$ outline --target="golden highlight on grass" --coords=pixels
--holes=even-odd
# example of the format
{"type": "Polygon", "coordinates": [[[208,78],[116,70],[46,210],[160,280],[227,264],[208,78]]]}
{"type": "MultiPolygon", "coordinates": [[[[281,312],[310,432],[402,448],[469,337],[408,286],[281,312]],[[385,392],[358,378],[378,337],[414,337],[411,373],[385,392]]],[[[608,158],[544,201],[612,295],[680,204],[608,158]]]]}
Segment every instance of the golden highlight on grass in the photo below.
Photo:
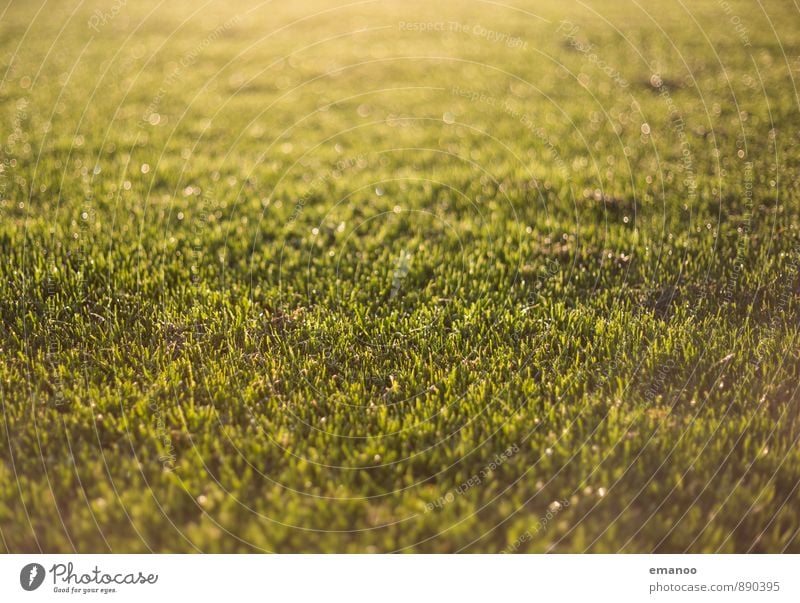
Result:
{"type": "Polygon", "coordinates": [[[800,292],[800,161],[797,77],[800,40],[796,7],[786,2],[472,2],[90,2],[17,2],[0,9],[0,255],[0,549],[7,552],[454,552],[798,552],[800,460],[798,296],[800,292]]]}

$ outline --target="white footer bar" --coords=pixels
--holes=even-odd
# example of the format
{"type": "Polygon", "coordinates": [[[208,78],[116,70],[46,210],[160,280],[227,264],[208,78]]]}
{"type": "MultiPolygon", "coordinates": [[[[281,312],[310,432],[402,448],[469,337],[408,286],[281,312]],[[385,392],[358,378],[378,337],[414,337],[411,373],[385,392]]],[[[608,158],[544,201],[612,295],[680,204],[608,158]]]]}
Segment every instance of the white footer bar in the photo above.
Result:
{"type": "Polygon", "coordinates": [[[563,601],[666,602],[671,601],[800,602],[800,556],[793,555],[522,555],[188,555],[0,555],[0,601],[79,601],[140,602],[149,598],[155,601],[215,602],[245,600],[368,603],[408,603],[412,601],[456,601],[460,603],[494,601],[563,601]]]}

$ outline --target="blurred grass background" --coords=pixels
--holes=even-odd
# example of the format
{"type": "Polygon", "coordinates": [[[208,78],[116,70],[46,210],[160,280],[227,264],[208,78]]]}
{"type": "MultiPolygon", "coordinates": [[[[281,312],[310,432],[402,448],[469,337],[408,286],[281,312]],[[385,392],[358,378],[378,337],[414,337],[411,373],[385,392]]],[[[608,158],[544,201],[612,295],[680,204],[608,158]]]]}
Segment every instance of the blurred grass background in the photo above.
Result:
{"type": "Polygon", "coordinates": [[[4,413],[0,452],[0,532],[6,552],[272,551],[289,552],[798,551],[800,459],[798,412],[798,98],[794,78],[800,68],[799,16],[788,2],[664,2],[656,6],[616,0],[599,2],[265,2],[9,3],[0,10],[2,169],[0,176],[0,397],[4,413]]]}

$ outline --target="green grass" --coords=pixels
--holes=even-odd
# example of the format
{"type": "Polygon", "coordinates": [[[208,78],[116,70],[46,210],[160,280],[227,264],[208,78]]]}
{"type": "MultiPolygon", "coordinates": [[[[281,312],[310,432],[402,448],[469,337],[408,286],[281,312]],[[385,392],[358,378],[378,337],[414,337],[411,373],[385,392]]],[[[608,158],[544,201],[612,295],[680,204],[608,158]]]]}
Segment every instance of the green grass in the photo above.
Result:
{"type": "Polygon", "coordinates": [[[790,2],[538,3],[419,2],[116,3],[8,3],[0,11],[2,170],[0,177],[0,401],[0,545],[6,552],[248,552],[500,552],[800,551],[800,394],[800,276],[800,120],[795,79],[800,68],[800,17],[790,2]],[[430,32],[406,23],[437,23],[430,32]]]}

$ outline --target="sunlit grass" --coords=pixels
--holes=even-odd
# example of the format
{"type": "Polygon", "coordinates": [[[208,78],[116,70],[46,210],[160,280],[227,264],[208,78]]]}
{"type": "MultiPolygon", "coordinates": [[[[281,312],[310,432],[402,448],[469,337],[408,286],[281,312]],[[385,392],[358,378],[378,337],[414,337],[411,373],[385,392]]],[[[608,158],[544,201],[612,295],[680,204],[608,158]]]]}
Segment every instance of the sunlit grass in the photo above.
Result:
{"type": "Polygon", "coordinates": [[[0,396],[3,412],[0,458],[0,541],[6,551],[427,551],[799,551],[798,326],[798,103],[792,82],[800,52],[798,16],[787,3],[730,3],[747,37],[717,2],[647,5],[605,1],[592,4],[518,3],[517,8],[486,3],[114,3],[11,4],[0,17],[2,144],[0,203],[0,396]]]}

